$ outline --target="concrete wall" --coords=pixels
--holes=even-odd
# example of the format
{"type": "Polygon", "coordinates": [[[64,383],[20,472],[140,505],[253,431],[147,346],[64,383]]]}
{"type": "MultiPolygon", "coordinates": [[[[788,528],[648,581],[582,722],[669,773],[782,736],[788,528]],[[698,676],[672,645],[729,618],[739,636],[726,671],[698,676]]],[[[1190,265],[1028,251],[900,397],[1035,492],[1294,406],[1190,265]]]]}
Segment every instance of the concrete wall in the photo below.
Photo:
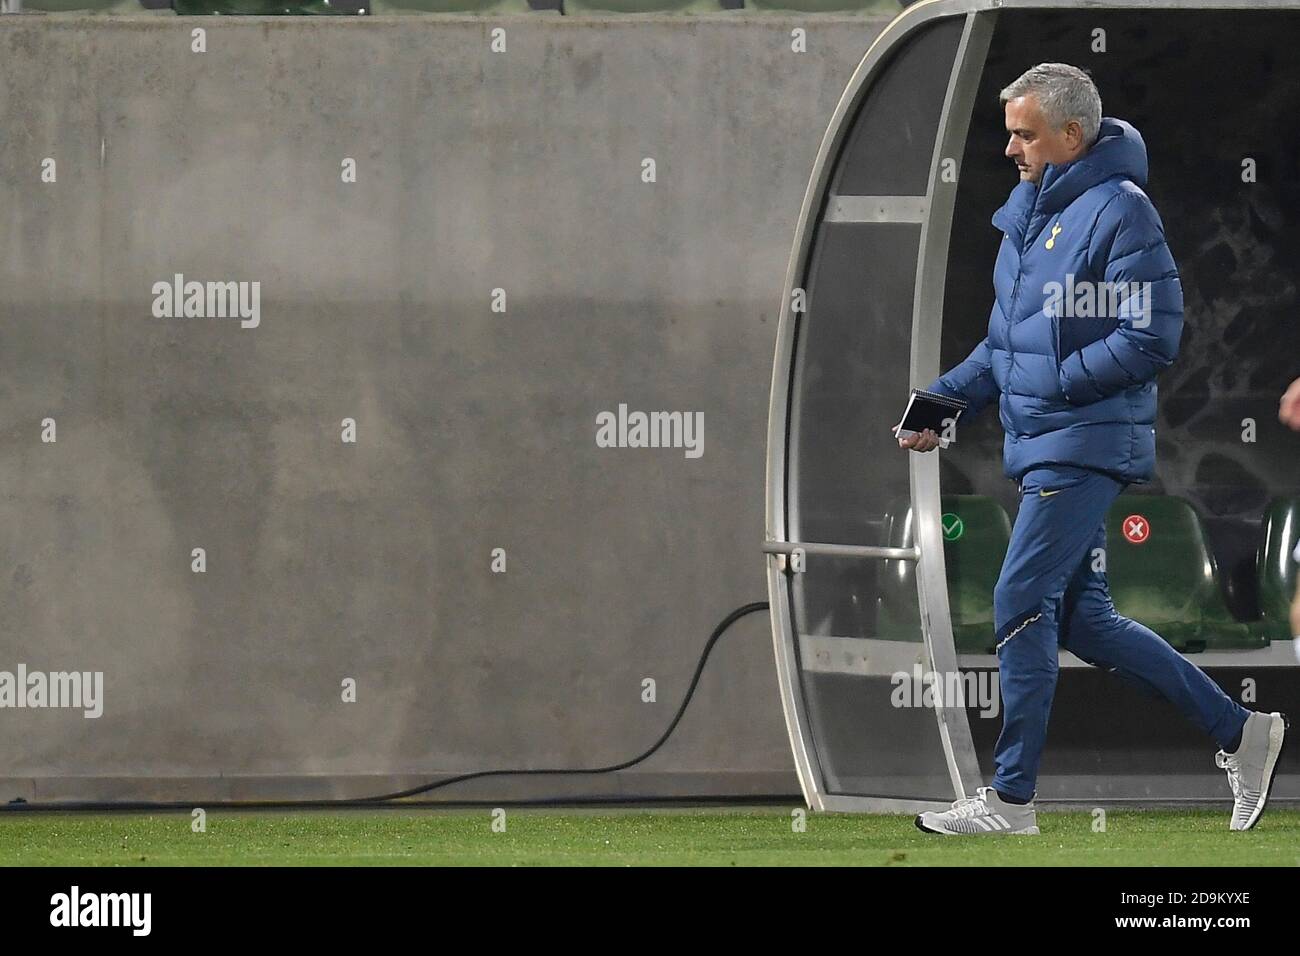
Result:
{"type": "MultiPolygon", "coordinates": [[[[848,78],[884,22],[859,18],[721,17],[287,20],[21,18],[0,20],[0,671],[103,671],[103,716],[67,709],[0,709],[0,799],[360,796],[442,775],[483,769],[603,766],[639,754],[667,727],[713,625],[739,604],[766,599],[761,555],[765,422],[777,309],[798,210],[821,136],[848,78]],[[153,285],[179,273],[188,280],[260,282],[260,324],[245,329],[238,318],[155,318],[153,285]],[[628,408],[703,413],[703,450],[597,447],[597,414],[628,408]],[[507,52],[491,52],[489,30],[505,27],[507,52]],[[207,53],[191,52],[193,26],[206,27],[207,53]],[[791,51],[792,29],[807,29],[807,53],[791,51]],[[343,159],[356,159],[357,183],[341,182],[343,159]],[[492,573],[492,549],[506,549],[506,573],[492,573]],[[356,419],[356,443],[341,441],[342,419],[356,419]],[[645,677],[657,681],[657,703],[641,701],[645,677]],[[206,549],[206,572],[192,571],[192,549],[206,549]],[[356,679],[356,702],[341,700],[343,679],[356,679]],[[57,182],[42,182],[44,158],[55,159],[57,182]],[[644,158],[655,159],[657,182],[642,182],[644,158]],[[42,441],[45,419],[56,420],[56,442],[42,441]],[[493,312],[493,289],[504,289],[506,312],[493,312]]],[[[645,764],[609,777],[495,777],[439,792],[449,800],[582,794],[797,794],[776,686],[768,619],[751,614],[723,640],[676,735],[645,764]]]]}

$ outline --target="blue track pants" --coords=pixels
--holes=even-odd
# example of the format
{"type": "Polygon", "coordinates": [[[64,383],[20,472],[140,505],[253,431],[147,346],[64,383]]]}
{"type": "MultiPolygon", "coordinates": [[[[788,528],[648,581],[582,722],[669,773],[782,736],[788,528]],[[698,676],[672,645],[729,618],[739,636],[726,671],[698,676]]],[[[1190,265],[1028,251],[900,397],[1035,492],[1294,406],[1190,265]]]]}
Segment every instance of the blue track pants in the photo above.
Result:
{"type": "Polygon", "coordinates": [[[1250,712],[1224,693],[1207,675],[1147,627],[1119,615],[1112,604],[1104,571],[1105,521],[1108,509],[1125,485],[1102,473],[1070,466],[1033,469],[1022,478],[1020,507],[994,596],[998,659],[1004,722],[996,747],[994,787],[1002,794],[1025,800],[1033,796],[1057,678],[1059,645],[1085,661],[1159,693],[1225,750],[1240,731],[1250,712]]]}

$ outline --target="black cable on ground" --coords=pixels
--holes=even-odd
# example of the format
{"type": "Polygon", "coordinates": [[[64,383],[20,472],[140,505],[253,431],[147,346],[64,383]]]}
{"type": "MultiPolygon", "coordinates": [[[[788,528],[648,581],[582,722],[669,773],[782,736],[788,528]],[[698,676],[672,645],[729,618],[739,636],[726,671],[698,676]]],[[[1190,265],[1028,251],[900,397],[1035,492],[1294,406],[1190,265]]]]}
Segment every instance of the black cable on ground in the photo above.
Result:
{"type": "MultiPolygon", "coordinates": [[[[1,807],[5,811],[165,810],[188,810],[199,804],[206,808],[253,809],[313,809],[384,806],[457,783],[477,778],[513,775],[564,775],[609,773],[628,768],[647,759],[664,744],[676,728],[689,705],[713,648],[730,626],[746,615],[770,608],[769,602],[751,602],[731,612],[715,628],[706,643],[682,702],[666,730],[650,748],[638,756],[617,764],[593,768],[522,769],[487,770],[458,775],[396,792],[360,798],[345,798],[336,800],[156,802],[147,801],[95,802],[85,801],[42,803],[12,802],[1,807]]],[[[501,801],[516,805],[563,805],[583,802],[602,803],[671,801],[683,803],[683,798],[646,797],[624,797],[594,798],[572,797],[501,801]]],[[[447,806],[447,802],[403,802],[400,806],[447,806]]],[[[756,802],[777,797],[752,797],[756,802]]],[[[735,798],[715,798],[733,803],[735,798]]]]}

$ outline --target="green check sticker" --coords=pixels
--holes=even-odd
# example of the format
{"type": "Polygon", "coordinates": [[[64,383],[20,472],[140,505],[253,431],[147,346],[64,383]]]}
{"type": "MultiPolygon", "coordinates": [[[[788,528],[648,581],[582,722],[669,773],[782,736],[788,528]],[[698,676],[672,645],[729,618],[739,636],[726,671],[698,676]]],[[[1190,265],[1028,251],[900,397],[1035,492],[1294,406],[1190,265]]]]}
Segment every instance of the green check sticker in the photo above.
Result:
{"type": "Polygon", "coordinates": [[[955,541],[961,538],[964,532],[964,524],[962,520],[958,515],[951,513],[942,514],[941,522],[943,534],[945,541],[955,541]]]}

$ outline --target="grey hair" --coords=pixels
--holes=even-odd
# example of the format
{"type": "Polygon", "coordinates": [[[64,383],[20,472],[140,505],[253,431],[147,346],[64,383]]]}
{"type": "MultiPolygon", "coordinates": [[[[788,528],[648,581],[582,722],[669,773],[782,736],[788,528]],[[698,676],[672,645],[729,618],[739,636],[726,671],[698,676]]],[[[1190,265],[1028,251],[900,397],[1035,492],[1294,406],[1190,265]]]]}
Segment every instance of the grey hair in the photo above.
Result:
{"type": "Polygon", "coordinates": [[[1098,136],[1102,112],[1101,98],[1091,77],[1083,69],[1063,63],[1041,63],[1028,70],[1000,92],[1000,104],[1028,94],[1033,94],[1046,119],[1053,129],[1060,130],[1071,120],[1078,120],[1083,130],[1085,144],[1090,147],[1098,136]]]}

